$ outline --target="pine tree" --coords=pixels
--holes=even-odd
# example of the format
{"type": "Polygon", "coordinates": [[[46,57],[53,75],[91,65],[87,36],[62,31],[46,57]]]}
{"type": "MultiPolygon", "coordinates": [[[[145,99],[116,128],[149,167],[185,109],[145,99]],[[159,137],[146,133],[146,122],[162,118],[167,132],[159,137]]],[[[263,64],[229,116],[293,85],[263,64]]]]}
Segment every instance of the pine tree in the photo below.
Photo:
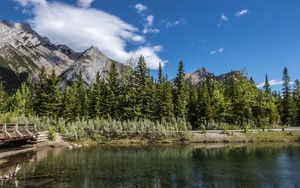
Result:
{"type": "Polygon", "coordinates": [[[271,90],[270,84],[268,78],[267,74],[265,78],[265,83],[263,89],[263,91],[258,90],[254,101],[254,105],[252,110],[255,122],[258,127],[267,126],[274,124],[277,124],[279,119],[279,115],[276,103],[276,99],[271,90]]]}
{"type": "Polygon", "coordinates": [[[140,103],[139,105],[137,101],[138,91],[138,85],[135,70],[134,63],[131,62],[130,67],[123,74],[121,89],[120,106],[120,112],[122,120],[132,120],[141,117],[141,108],[140,103]]]}
{"type": "Polygon", "coordinates": [[[172,121],[174,117],[173,108],[173,104],[172,87],[169,81],[167,81],[165,77],[163,75],[161,64],[159,64],[158,78],[158,82],[156,86],[156,91],[155,107],[155,119],[162,121],[164,120],[168,122],[170,122],[172,121]]]}
{"type": "Polygon", "coordinates": [[[253,84],[255,84],[255,82],[252,76],[250,78],[250,82],[253,84]]]}
{"type": "Polygon", "coordinates": [[[296,126],[300,126],[300,81],[298,80],[296,80],[295,83],[295,89],[294,94],[295,98],[294,102],[295,101],[296,110],[294,111],[296,112],[295,115],[295,121],[294,121],[296,126]]]}
{"type": "Polygon", "coordinates": [[[62,94],[59,85],[60,80],[56,75],[55,71],[53,68],[51,75],[48,77],[47,82],[47,89],[48,97],[47,106],[48,116],[53,117],[58,117],[60,114],[62,106],[62,94]]]}
{"type": "Polygon", "coordinates": [[[120,88],[120,84],[119,75],[117,71],[116,63],[114,62],[112,62],[108,76],[107,85],[107,94],[105,98],[106,102],[106,105],[108,113],[109,116],[114,119],[118,119],[119,117],[119,106],[120,88]]]}
{"type": "Polygon", "coordinates": [[[99,118],[103,116],[104,114],[104,109],[105,91],[106,89],[104,81],[100,79],[100,73],[98,72],[96,76],[96,78],[95,82],[92,86],[90,100],[90,117],[95,118],[99,118]]]}
{"type": "Polygon", "coordinates": [[[173,92],[171,83],[168,81],[164,81],[162,85],[162,90],[163,88],[162,94],[161,109],[161,115],[162,119],[164,119],[169,122],[171,122],[174,118],[174,114],[173,97],[172,92],[173,92]]]}
{"type": "Polygon", "coordinates": [[[78,77],[78,80],[76,81],[74,85],[76,89],[76,95],[75,93],[76,98],[75,105],[76,103],[76,107],[74,113],[75,113],[77,117],[87,117],[88,115],[88,100],[87,93],[85,87],[84,81],[82,75],[81,71],[78,77]]]}
{"type": "Polygon", "coordinates": [[[7,112],[8,106],[9,97],[5,90],[3,85],[1,83],[0,86],[0,113],[2,113],[7,112]]]}
{"type": "Polygon", "coordinates": [[[265,76],[265,83],[263,88],[264,90],[267,94],[271,94],[272,90],[271,92],[271,87],[269,81],[267,73],[265,76]]]}
{"type": "Polygon", "coordinates": [[[78,116],[79,112],[77,112],[78,106],[77,107],[78,103],[77,92],[76,84],[72,84],[71,86],[65,89],[64,96],[64,100],[63,98],[64,103],[62,104],[64,104],[63,108],[64,108],[63,112],[63,116],[66,121],[69,122],[75,121],[78,116]]]}
{"type": "Polygon", "coordinates": [[[48,114],[48,105],[49,99],[47,87],[47,77],[46,72],[44,67],[42,67],[39,74],[38,79],[39,80],[34,86],[34,94],[33,99],[34,97],[33,104],[33,109],[36,115],[41,116],[47,116],[48,114]]]}
{"type": "Polygon", "coordinates": [[[162,67],[160,62],[159,61],[158,75],[158,84],[164,83],[163,82],[165,79],[163,73],[162,67]]]}
{"type": "Polygon", "coordinates": [[[187,112],[186,105],[187,107],[186,92],[185,75],[184,70],[184,66],[182,61],[181,60],[179,64],[177,76],[175,80],[174,101],[174,113],[176,118],[185,118],[187,112]]]}
{"type": "Polygon", "coordinates": [[[202,82],[199,87],[198,91],[197,108],[198,125],[202,126],[203,129],[207,129],[208,122],[210,122],[212,117],[211,118],[212,111],[210,97],[209,95],[207,86],[205,82],[202,82]]]}
{"type": "Polygon", "coordinates": [[[285,66],[283,73],[283,86],[282,93],[281,116],[281,120],[283,124],[283,125],[287,125],[291,124],[292,118],[292,99],[291,92],[290,79],[288,74],[288,70],[285,66]]]}
{"type": "Polygon", "coordinates": [[[149,119],[153,116],[154,112],[154,87],[153,80],[150,76],[150,73],[148,68],[147,68],[145,60],[143,56],[141,56],[138,61],[137,65],[134,72],[138,95],[136,95],[136,105],[137,109],[135,110],[140,110],[140,112],[137,118],[149,118],[149,119]]]}
{"type": "Polygon", "coordinates": [[[189,87],[189,93],[188,108],[188,112],[187,119],[191,125],[193,129],[195,129],[199,128],[198,125],[197,107],[197,94],[196,87],[194,85],[190,84],[189,87]]]}

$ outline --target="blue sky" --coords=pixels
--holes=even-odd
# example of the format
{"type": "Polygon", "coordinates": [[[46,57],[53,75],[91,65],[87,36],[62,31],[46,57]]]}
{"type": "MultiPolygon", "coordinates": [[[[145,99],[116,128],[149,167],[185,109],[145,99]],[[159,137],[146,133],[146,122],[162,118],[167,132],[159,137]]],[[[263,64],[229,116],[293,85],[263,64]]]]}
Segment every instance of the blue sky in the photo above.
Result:
{"type": "Polygon", "coordinates": [[[177,67],[180,60],[184,60],[186,72],[192,72],[201,67],[205,67],[210,71],[216,74],[221,74],[233,70],[246,69],[249,76],[253,76],[257,83],[263,82],[266,72],[276,85],[281,78],[284,65],[288,67],[292,80],[299,78],[300,62],[300,1],[296,0],[285,1],[281,0],[230,0],[226,1],[220,0],[188,0],[184,1],[178,0],[145,0],[141,1],[129,0],[59,0],[55,1],[37,0],[2,0],[0,5],[0,19],[6,19],[12,21],[29,21],[38,32],[48,37],[56,43],[66,43],[72,47],[80,50],[89,45],[89,41],[114,58],[120,60],[139,53],[147,53],[150,67],[155,68],[158,60],[165,62],[165,71],[171,79],[176,76],[177,67]],[[95,34],[86,40],[75,35],[70,36],[71,32],[84,33],[83,29],[88,27],[95,34]],[[104,30],[110,27],[104,23],[106,19],[110,22],[125,26],[121,27],[114,25],[111,30],[104,30]],[[94,27],[86,24],[84,19],[95,20],[90,22],[94,27]],[[94,38],[101,38],[105,33],[110,40],[94,38]],[[50,24],[53,20],[61,24],[50,24]],[[71,19],[76,26],[70,26],[71,19]],[[122,35],[126,30],[126,36],[122,35]],[[113,45],[108,44],[111,40],[113,45]],[[80,14],[82,16],[71,16],[80,14]]]}

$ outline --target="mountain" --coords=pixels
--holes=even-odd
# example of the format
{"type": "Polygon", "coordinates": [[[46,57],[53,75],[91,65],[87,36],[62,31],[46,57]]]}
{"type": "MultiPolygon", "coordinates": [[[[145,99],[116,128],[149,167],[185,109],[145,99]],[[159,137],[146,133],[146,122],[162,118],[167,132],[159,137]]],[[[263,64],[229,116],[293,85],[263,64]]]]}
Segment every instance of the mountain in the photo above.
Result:
{"type": "MultiPolygon", "coordinates": [[[[114,61],[110,59],[101,52],[100,52],[98,48],[91,46],[91,47],[81,54],[79,58],[65,71],[61,74],[62,79],[68,83],[72,83],[73,82],[77,79],[80,74],[82,74],[82,77],[86,85],[90,85],[95,80],[97,72],[101,73],[101,77],[105,79],[108,74],[111,65],[114,61]]],[[[116,62],[118,73],[122,73],[126,66],[120,63],[116,62]]]]}
{"type": "MultiPolygon", "coordinates": [[[[81,73],[81,75],[86,85],[90,85],[95,79],[97,72],[99,72],[102,78],[106,79],[111,65],[114,61],[110,59],[97,48],[93,46],[83,52],[77,52],[65,45],[58,45],[51,43],[49,39],[40,35],[31,28],[29,24],[25,23],[11,23],[7,21],[0,20],[0,80],[8,91],[13,91],[20,86],[20,84],[29,78],[34,81],[37,81],[39,72],[42,67],[46,68],[47,73],[50,73],[54,69],[56,73],[62,80],[62,85],[65,83],[69,84],[75,81],[81,73]]],[[[185,78],[187,82],[197,85],[201,81],[205,80],[208,76],[221,79],[237,73],[239,71],[234,71],[218,76],[216,76],[202,67],[192,73],[186,74],[185,78]]],[[[117,68],[120,74],[128,67],[120,63],[116,62],[117,68]]]]}
{"type": "Polygon", "coordinates": [[[215,75],[207,70],[207,69],[203,67],[196,70],[196,71],[192,73],[188,73],[185,75],[185,79],[187,83],[189,83],[193,85],[197,85],[198,83],[207,79],[208,77],[218,79],[224,79],[233,76],[237,75],[241,75],[241,72],[239,71],[233,71],[223,74],[219,75],[215,75]]]}
{"type": "Polygon", "coordinates": [[[191,73],[187,73],[185,76],[185,80],[189,83],[190,83],[194,85],[196,85],[201,81],[205,80],[210,73],[203,67],[198,69],[195,72],[191,73]]]}
{"type": "MultiPolygon", "coordinates": [[[[65,45],[58,45],[51,43],[49,39],[41,36],[31,28],[29,24],[25,23],[11,23],[0,19],[0,80],[4,85],[7,90],[12,91],[16,89],[22,82],[29,78],[35,81],[37,80],[39,71],[42,67],[46,68],[47,73],[50,73],[54,69],[57,75],[59,75],[68,82],[74,81],[75,77],[81,72],[87,84],[90,84],[95,78],[96,73],[99,71],[104,78],[109,69],[112,60],[108,58],[96,48],[92,47],[83,52],[77,52],[65,45]]],[[[117,63],[118,70],[121,70],[124,66],[123,64],[117,63]]]]}

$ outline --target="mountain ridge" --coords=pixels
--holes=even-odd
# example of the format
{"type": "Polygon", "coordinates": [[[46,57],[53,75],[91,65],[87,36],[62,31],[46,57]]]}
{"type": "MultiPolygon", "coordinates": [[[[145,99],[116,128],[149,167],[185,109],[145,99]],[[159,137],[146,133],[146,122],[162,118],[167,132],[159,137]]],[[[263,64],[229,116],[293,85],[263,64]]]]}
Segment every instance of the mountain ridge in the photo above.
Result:
{"type": "MultiPolygon", "coordinates": [[[[48,74],[54,69],[55,73],[62,79],[62,83],[70,84],[76,80],[81,73],[81,75],[86,85],[90,85],[95,79],[98,71],[103,79],[107,77],[112,61],[116,63],[118,72],[121,74],[122,72],[127,66],[111,59],[101,52],[97,47],[93,46],[82,52],[77,52],[65,44],[54,44],[46,37],[41,36],[35,31],[31,27],[28,23],[12,23],[5,20],[0,20],[0,80],[8,90],[13,91],[19,87],[21,83],[29,79],[37,81],[39,71],[43,66],[48,74]]],[[[205,68],[201,67],[194,72],[186,74],[185,79],[188,83],[197,84],[204,80],[209,76],[220,78],[225,77],[238,71],[235,71],[216,76],[205,68]]]]}
{"type": "MultiPolygon", "coordinates": [[[[75,78],[78,74],[79,71],[82,73],[85,78],[87,84],[89,84],[95,79],[96,71],[105,76],[109,70],[112,60],[107,57],[95,47],[93,46],[83,52],[77,52],[71,48],[64,44],[54,44],[46,37],[40,35],[32,29],[30,25],[26,23],[12,23],[5,20],[0,20],[0,80],[8,90],[15,90],[24,81],[29,78],[35,82],[38,78],[39,70],[43,67],[45,67],[46,73],[50,73],[53,69],[58,76],[69,78],[75,78]],[[12,80],[15,82],[11,88],[12,80]],[[76,70],[76,68],[82,68],[82,70],[76,70]],[[4,73],[9,72],[9,75],[4,73]]],[[[113,61],[117,63],[117,69],[126,65],[113,61]]],[[[70,79],[66,81],[72,81],[75,79],[70,79]]]]}

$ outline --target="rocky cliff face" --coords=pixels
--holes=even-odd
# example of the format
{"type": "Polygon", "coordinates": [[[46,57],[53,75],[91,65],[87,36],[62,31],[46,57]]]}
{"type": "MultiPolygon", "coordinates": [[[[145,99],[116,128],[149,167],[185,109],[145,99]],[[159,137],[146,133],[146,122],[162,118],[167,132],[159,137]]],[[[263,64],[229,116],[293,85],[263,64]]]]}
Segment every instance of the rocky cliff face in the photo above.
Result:
{"type": "Polygon", "coordinates": [[[208,71],[203,67],[198,69],[195,72],[186,74],[185,78],[186,82],[191,84],[193,85],[197,85],[199,82],[204,81],[209,77],[210,78],[217,79],[215,80],[220,80],[228,78],[232,76],[242,75],[241,71],[233,71],[223,74],[219,75],[215,75],[212,73],[208,71]]]}
{"type": "Polygon", "coordinates": [[[68,54],[58,46],[53,44],[46,38],[41,36],[31,29],[30,25],[22,23],[18,23],[12,24],[5,21],[0,21],[0,56],[7,61],[7,66],[17,73],[25,72],[26,71],[32,73],[34,78],[37,69],[44,67],[48,70],[55,69],[56,73],[59,74],[71,65],[73,61],[73,57],[70,57],[74,54],[68,54]]]}
{"type": "Polygon", "coordinates": [[[210,73],[203,67],[196,70],[196,71],[192,73],[186,74],[185,79],[187,82],[192,84],[195,85],[202,81],[206,79],[206,78],[210,73]]]}
{"type": "MultiPolygon", "coordinates": [[[[64,80],[68,83],[71,83],[77,79],[80,73],[82,74],[82,77],[86,85],[89,85],[95,81],[96,75],[99,72],[102,78],[106,78],[110,69],[111,63],[112,65],[113,60],[110,59],[101,52],[100,52],[98,48],[92,46],[80,55],[80,56],[67,70],[63,72],[61,76],[63,80],[64,80]]],[[[123,64],[116,62],[119,73],[123,72],[121,71],[126,67],[123,64]]]]}
{"type": "MultiPolygon", "coordinates": [[[[98,71],[105,77],[112,61],[103,54],[96,48],[92,47],[84,52],[83,53],[77,52],[65,45],[57,45],[50,42],[46,37],[42,37],[31,28],[29,24],[23,23],[10,23],[6,21],[0,21],[0,81],[10,90],[14,90],[26,79],[30,78],[34,81],[36,80],[40,69],[44,66],[49,74],[54,69],[57,75],[60,75],[69,82],[74,81],[79,72],[81,71],[86,83],[89,84],[95,79],[96,74],[98,71]]],[[[118,69],[121,70],[124,65],[117,63],[118,69]]]]}

